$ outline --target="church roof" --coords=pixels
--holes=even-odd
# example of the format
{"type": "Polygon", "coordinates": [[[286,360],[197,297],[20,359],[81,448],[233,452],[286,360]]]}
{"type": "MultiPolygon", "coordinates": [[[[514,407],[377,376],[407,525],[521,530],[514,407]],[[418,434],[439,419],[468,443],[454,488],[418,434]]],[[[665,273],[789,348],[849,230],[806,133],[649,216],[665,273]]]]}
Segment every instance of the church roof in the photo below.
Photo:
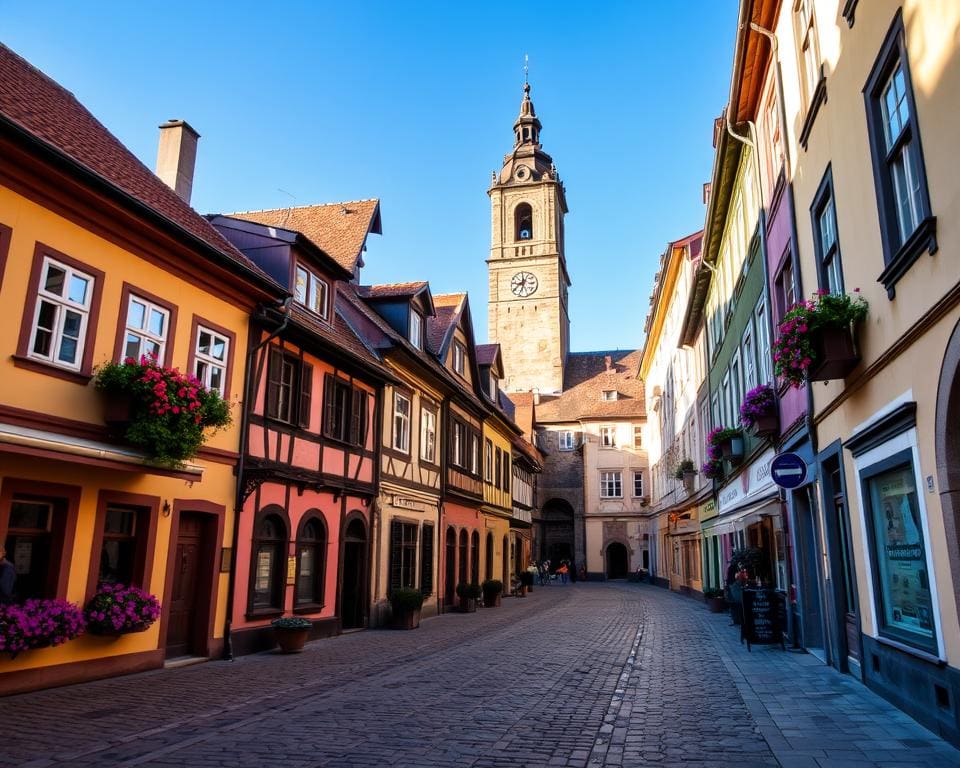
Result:
{"type": "Polygon", "coordinates": [[[564,391],[558,396],[541,396],[540,403],[534,406],[535,420],[540,423],[572,421],[587,419],[646,419],[643,382],[638,375],[641,350],[609,350],[591,352],[569,353],[564,371],[564,391]],[[601,397],[606,390],[616,392],[616,400],[605,400],[601,397]]]}
{"type": "Polygon", "coordinates": [[[379,199],[363,200],[285,208],[238,212],[224,215],[300,232],[352,274],[360,261],[368,233],[382,233],[379,199]]]}

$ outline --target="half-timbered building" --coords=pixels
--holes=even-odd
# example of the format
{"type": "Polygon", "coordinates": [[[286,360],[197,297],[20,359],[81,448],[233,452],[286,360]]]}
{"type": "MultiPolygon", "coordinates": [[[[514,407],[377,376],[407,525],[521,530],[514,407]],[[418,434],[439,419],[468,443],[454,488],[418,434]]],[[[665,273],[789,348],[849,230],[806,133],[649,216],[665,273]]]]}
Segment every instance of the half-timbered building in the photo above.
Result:
{"type": "Polygon", "coordinates": [[[294,294],[285,311],[253,316],[246,360],[248,371],[242,461],[238,480],[242,507],[237,535],[231,637],[235,654],[267,648],[273,643],[269,620],[291,612],[313,621],[312,637],[328,636],[346,629],[367,627],[369,610],[370,534],[372,503],[376,495],[378,402],[384,381],[389,377],[378,356],[361,342],[338,309],[337,282],[353,279],[370,222],[357,217],[354,247],[345,254],[325,245],[323,221],[331,206],[318,206],[319,224],[303,209],[298,209],[300,224],[311,223],[310,235],[286,227],[292,218],[283,211],[211,217],[212,222],[230,241],[294,294]]]}

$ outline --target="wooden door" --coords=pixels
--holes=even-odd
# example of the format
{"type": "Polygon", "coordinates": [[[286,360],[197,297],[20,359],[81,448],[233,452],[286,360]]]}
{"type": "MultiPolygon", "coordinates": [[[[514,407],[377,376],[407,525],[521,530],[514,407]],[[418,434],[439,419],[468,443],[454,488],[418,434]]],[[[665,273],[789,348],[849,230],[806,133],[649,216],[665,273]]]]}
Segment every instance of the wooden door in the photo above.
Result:
{"type": "Polygon", "coordinates": [[[166,654],[168,658],[197,653],[198,615],[198,590],[200,577],[203,536],[203,516],[184,512],[180,519],[175,558],[172,590],[169,608],[166,654]]]}
{"type": "Polygon", "coordinates": [[[354,520],[349,525],[346,532],[342,570],[341,615],[343,629],[362,628],[365,624],[366,602],[364,598],[365,591],[366,551],[366,532],[364,524],[358,520],[354,520]]]}
{"type": "MultiPolygon", "coordinates": [[[[853,565],[847,533],[845,500],[842,494],[838,493],[834,498],[834,512],[836,528],[839,538],[839,549],[840,561],[839,576],[841,581],[839,593],[839,612],[843,614],[844,624],[843,630],[847,656],[859,662],[860,658],[860,624],[856,606],[856,578],[853,571],[853,565]]],[[[839,472],[836,472],[834,489],[839,490],[839,472]]]]}

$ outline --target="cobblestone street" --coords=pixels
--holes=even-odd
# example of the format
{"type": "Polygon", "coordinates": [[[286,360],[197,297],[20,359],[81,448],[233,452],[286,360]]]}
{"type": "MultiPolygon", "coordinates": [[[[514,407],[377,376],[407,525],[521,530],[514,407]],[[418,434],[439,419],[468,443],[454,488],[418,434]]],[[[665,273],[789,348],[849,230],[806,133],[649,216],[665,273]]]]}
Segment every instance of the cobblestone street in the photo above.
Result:
{"type": "Polygon", "coordinates": [[[960,753],[851,679],[822,666],[812,656],[759,647],[751,654],[739,645],[726,615],[710,615],[701,603],[651,587],[628,584],[579,584],[535,589],[527,599],[505,599],[501,609],[432,618],[414,632],[366,631],[312,643],[300,656],[264,654],[11,697],[0,702],[0,762],[5,766],[312,766],[632,766],[636,765],[753,766],[960,766],[960,753]]]}

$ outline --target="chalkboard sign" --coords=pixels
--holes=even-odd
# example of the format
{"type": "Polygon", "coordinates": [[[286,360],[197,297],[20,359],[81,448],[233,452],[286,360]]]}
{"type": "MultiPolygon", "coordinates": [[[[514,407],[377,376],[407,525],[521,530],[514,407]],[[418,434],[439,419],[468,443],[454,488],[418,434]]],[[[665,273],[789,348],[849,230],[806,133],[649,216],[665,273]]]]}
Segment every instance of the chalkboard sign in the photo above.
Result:
{"type": "Polygon", "coordinates": [[[749,651],[752,644],[780,644],[783,648],[783,602],[774,589],[744,589],[743,594],[743,619],[741,627],[741,641],[746,641],[749,651]]]}

